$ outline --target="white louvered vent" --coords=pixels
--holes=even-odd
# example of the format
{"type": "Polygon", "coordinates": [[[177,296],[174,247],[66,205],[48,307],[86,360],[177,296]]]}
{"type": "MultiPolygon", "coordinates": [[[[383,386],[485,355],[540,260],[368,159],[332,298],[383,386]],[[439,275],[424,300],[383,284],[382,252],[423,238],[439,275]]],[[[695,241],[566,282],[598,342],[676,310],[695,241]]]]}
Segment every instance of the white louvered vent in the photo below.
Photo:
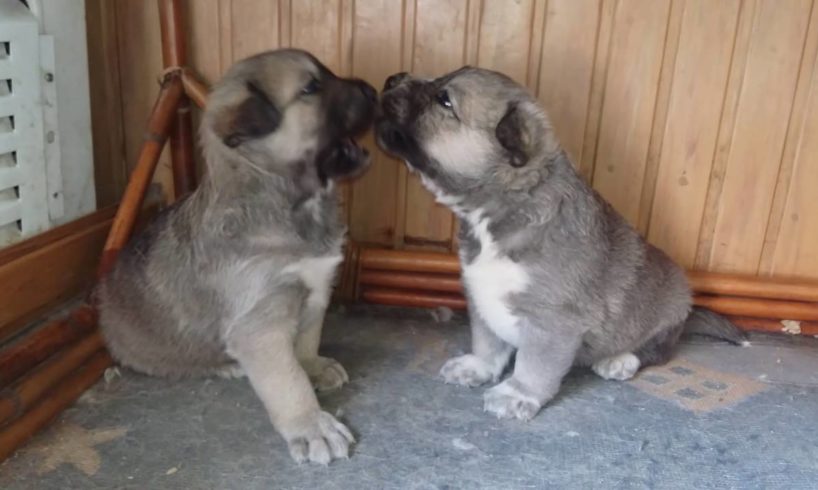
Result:
{"type": "MultiPolygon", "coordinates": [[[[48,168],[45,149],[46,131],[44,121],[44,104],[42,59],[43,41],[38,18],[20,0],[0,0],[0,247],[49,228],[49,189],[47,179],[48,168]]],[[[59,192],[52,199],[62,198],[59,192]]],[[[49,53],[47,39],[45,53],[49,53]]],[[[55,130],[50,137],[55,137],[55,130]]]]}

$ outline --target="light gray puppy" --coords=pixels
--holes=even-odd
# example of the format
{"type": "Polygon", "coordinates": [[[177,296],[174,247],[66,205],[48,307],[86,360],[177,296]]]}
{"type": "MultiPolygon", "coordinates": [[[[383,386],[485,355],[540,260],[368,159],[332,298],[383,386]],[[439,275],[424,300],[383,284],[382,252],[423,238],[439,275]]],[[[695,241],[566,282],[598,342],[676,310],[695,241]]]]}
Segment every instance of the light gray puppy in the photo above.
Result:
{"type": "Polygon", "coordinates": [[[573,365],[589,366],[604,379],[628,380],[642,366],[667,362],[682,331],[707,334],[738,343],[745,338],[730,322],[704,309],[691,309],[691,294],[683,271],[660,250],[646,243],[607,202],[583,181],[559,145],[545,112],[524,88],[500,73],[467,66],[435,80],[419,80],[403,72],[387,79],[381,101],[383,115],[376,123],[377,140],[383,148],[403,159],[441,203],[450,207],[459,219],[462,275],[467,294],[472,334],[472,353],[449,360],[440,370],[445,382],[469,386],[498,381],[515,349],[517,354],[512,376],[484,392],[484,409],[503,418],[531,419],[557,392],[562,379],[573,365]]]}
{"type": "Polygon", "coordinates": [[[352,140],[371,124],[377,104],[377,92],[364,81],[338,78],[310,54],[295,50],[265,52],[235,64],[210,93],[200,132],[208,173],[195,193],[171,206],[123,249],[113,270],[98,288],[103,334],[112,353],[120,363],[148,374],[172,377],[245,373],[266,408],[274,426],[286,440],[293,459],[327,464],[332,458],[346,458],[353,436],[344,425],[320,408],[310,380],[321,390],[337,388],[349,379],[339,362],[318,355],[320,335],[336,269],[341,260],[345,229],[339,217],[334,180],[360,174],[368,166],[369,155],[352,140]]]}

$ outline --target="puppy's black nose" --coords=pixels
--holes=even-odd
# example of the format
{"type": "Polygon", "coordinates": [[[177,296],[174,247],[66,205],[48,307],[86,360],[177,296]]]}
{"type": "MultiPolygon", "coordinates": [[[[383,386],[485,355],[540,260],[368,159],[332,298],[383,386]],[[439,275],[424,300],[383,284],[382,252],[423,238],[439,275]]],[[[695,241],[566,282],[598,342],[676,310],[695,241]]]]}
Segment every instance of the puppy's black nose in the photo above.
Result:
{"type": "Polygon", "coordinates": [[[387,78],[384,85],[384,91],[392,89],[409,76],[408,72],[401,72],[392,75],[387,78]]]}

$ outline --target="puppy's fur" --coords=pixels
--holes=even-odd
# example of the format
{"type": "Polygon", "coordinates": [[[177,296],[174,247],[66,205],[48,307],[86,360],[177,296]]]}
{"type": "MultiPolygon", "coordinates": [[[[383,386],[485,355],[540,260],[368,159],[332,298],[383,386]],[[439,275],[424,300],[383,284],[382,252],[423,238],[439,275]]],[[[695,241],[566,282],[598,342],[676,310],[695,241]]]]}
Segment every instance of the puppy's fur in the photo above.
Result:
{"type": "Polygon", "coordinates": [[[353,438],[347,428],[319,407],[310,379],[319,390],[337,388],[349,379],[342,366],[333,359],[317,356],[321,330],[335,270],[342,258],[344,228],[338,214],[334,180],[355,175],[367,167],[368,155],[350,139],[370,126],[377,103],[376,90],[362,81],[338,78],[310,54],[292,49],[264,53],[237,63],[212,90],[200,131],[208,173],[194,194],[172,205],[122,251],[112,273],[101,282],[98,292],[104,337],[115,358],[125,365],[148,374],[173,377],[246,373],[295,460],[327,463],[333,458],[345,458],[353,438]]]}
{"type": "Polygon", "coordinates": [[[471,321],[472,353],[449,360],[440,371],[446,382],[471,386],[497,381],[516,349],[514,375],[486,391],[483,408],[499,416],[531,419],[557,392],[564,374],[575,364],[589,366],[604,379],[629,379],[641,366],[666,362],[683,329],[740,342],[744,336],[728,321],[706,310],[691,309],[691,294],[683,271],[660,250],[646,243],[607,202],[582,180],[559,145],[546,115],[527,91],[501,73],[467,67],[434,80],[419,80],[403,72],[388,78],[381,101],[383,116],[375,125],[380,146],[404,159],[411,170],[418,172],[425,186],[456,213],[460,224],[460,256],[471,321]]]}

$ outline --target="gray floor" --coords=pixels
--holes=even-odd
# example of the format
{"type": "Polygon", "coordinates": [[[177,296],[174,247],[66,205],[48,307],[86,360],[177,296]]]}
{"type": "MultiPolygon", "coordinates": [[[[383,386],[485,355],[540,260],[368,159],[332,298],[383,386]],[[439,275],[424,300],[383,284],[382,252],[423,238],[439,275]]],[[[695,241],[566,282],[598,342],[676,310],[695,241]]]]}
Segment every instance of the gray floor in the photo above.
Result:
{"type": "Polygon", "coordinates": [[[559,396],[530,423],[496,420],[481,410],[481,389],[470,390],[445,385],[435,378],[437,369],[448,356],[462,352],[469,342],[463,317],[439,324],[427,311],[361,307],[329,314],[323,351],[345,364],[352,381],[340,391],[321,398],[324,407],[347,422],[359,440],[350,459],[322,467],[293,464],[246,380],[195,380],[173,383],[125,372],[94,387],[51,428],[0,467],[0,489],[61,489],[120,488],[146,489],[433,488],[740,488],[797,489],[818,488],[818,339],[756,336],[752,347],[742,348],[695,340],[682,345],[677,359],[666,367],[649,369],[628,383],[606,382],[581,369],[570,374],[559,396]]]}

